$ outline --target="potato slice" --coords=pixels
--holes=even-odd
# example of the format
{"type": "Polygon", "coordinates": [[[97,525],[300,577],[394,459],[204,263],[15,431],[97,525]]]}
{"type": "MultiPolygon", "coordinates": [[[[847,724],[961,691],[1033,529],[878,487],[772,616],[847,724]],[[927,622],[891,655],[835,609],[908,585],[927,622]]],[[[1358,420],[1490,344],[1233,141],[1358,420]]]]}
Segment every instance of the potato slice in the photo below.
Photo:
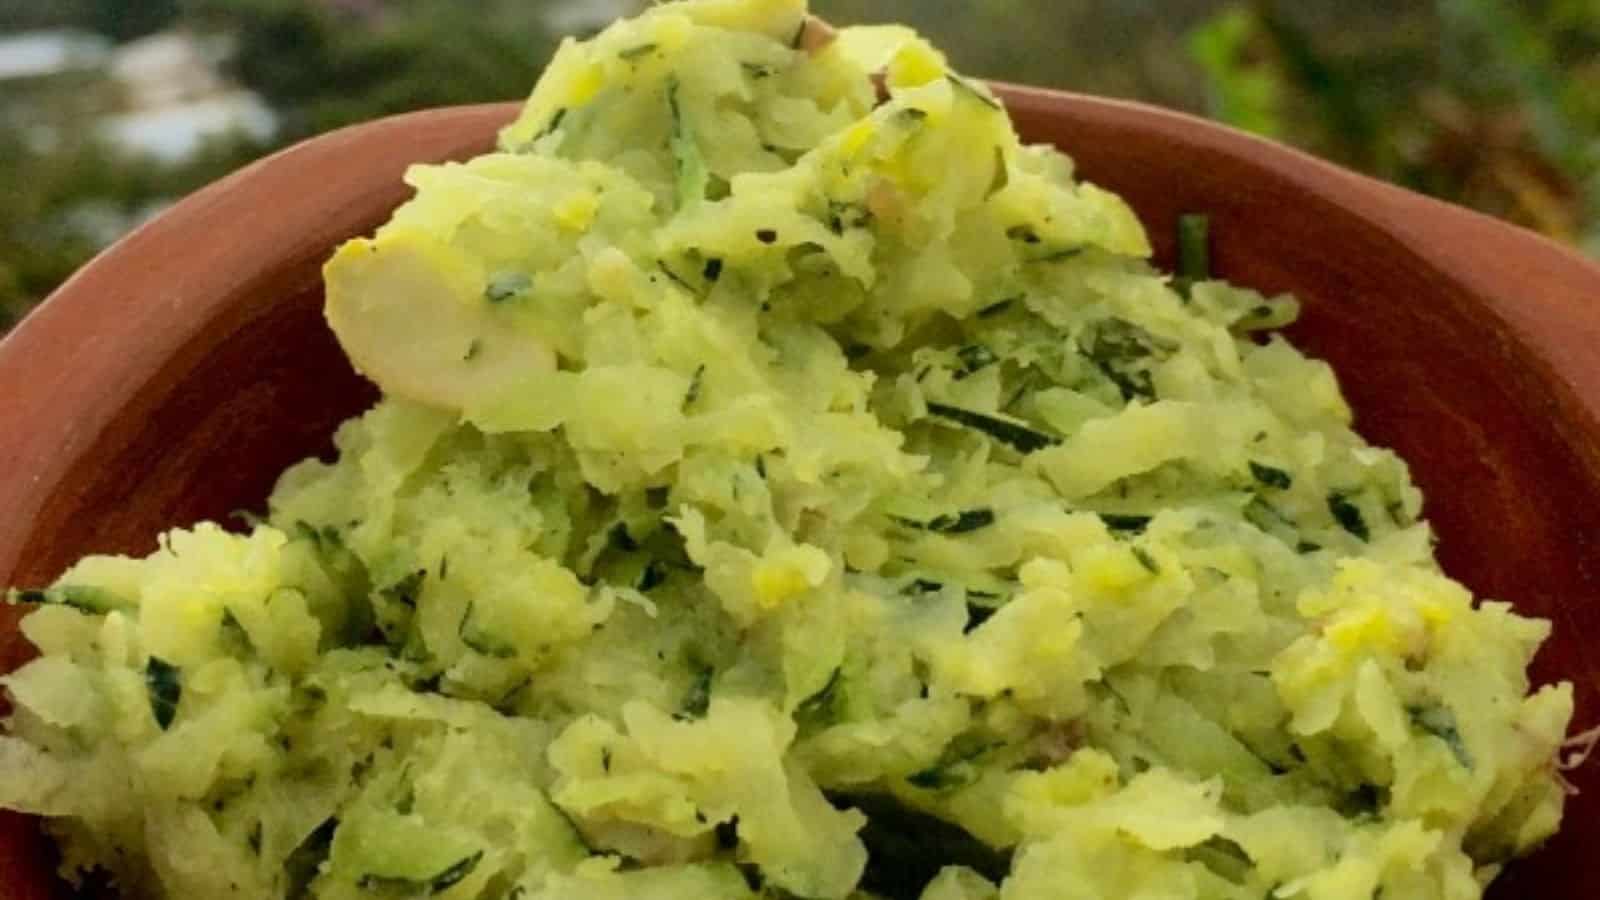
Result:
{"type": "Polygon", "coordinates": [[[373,239],[358,239],[345,243],[325,267],[327,320],[355,367],[387,393],[428,405],[458,412],[485,397],[499,396],[530,375],[552,371],[556,364],[554,352],[539,337],[519,331],[504,312],[497,309],[481,268],[437,241],[413,230],[390,230],[373,239]]]}

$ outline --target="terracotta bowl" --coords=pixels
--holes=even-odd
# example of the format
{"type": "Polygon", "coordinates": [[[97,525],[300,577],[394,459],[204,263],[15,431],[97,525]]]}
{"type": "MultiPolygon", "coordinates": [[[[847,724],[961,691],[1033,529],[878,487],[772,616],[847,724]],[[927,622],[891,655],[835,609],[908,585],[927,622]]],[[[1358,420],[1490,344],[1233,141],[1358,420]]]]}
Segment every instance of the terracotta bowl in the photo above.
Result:
{"type": "MultiPolygon", "coordinates": [[[[1025,137],[1057,144],[1077,159],[1083,175],[1128,197],[1167,258],[1176,215],[1205,211],[1212,216],[1217,271],[1263,291],[1294,291],[1307,308],[1292,337],[1336,366],[1365,435],[1408,458],[1427,497],[1445,569],[1478,592],[1555,621],[1555,634],[1535,667],[1538,680],[1570,679],[1577,685],[1580,727],[1600,716],[1600,459],[1600,269],[1569,250],[1483,217],[1374,182],[1276,145],[1192,118],[1140,105],[1013,87],[1003,95],[1025,137]]],[[[485,150],[515,107],[496,105],[423,112],[348,129],[287,150],[189,198],[90,263],[0,345],[0,584],[46,584],[76,557],[89,552],[148,553],[161,529],[260,505],[281,469],[299,458],[328,451],[335,424],[373,402],[376,392],[350,370],[322,321],[319,267],[336,243],[376,227],[407,194],[399,179],[407,164],[465,158],[485,150]]],[[[1561,836],[1502,877],[1495,896],[1581,900],[1600,878],[1600,765],[1574,773],[1583,794],[1572,800],[1561,836]]],[[[28,819],[0,819],[0,898],[54,897],[51,850],[28,819]]],[[[0,610],[0,670],[29,654],[15,630],[16,610],[0,610]]]]}

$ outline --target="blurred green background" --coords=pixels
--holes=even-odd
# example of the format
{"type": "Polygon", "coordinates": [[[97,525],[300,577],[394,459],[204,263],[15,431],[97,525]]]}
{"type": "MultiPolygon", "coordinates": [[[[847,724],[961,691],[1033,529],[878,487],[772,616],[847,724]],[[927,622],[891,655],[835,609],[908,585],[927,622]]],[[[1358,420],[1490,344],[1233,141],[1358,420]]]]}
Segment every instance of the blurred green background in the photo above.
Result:
{"type": "MultiPolygon", "coordinates": [[[[814,11],[837,22],[901,21],[913,24],[945,48],[957,66],[977,75],[1138,99],[1196,112],[1296,145],[1383,178],[1523,224],[1600,256],[1600,0],[851,0],[813,0],[814,11]]],[[[100,248],[182,195],[272,150],[322,131],[369,118],[429,106],[522,97],[562,35],[591,33],[613,17],[639,9],[640,0],[0,0],[0,331],[9,326],[100,248]]]]}

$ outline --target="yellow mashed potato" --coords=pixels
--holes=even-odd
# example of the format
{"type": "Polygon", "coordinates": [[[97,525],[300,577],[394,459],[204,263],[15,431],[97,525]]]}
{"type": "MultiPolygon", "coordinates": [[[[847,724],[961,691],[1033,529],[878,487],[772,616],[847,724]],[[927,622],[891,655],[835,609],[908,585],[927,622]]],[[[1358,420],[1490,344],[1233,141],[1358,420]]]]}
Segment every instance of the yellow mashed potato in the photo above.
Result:
{"type": "Polygon", "coordinates": [[[692,0],[665,4],[560,50],[496,152],[465,163],[412,169],[415,194],[375,236],[344,245],[326,268],[329,324],[385,399],[339,431],[337,460],[294,466],[245,534],[206,524],[169,533],[147,559],[88,557],[50,588],[11,595],[39,605],[22,627],[43,655],[3,680],[16,707],[0,745],[0,805],[46,817],[70,879],[103,872],[130,898],[917,898],[928,900],[1473,900],[1502,865],[1555,830],[1564,798],[1552,763],[1572,715],[1567,685],[1531,690],[1524,670],[1549,627],[1474,597],[1439,571],[1405,464],[1357,436],[1332,372],[1272,333],[1295,316],[1294,301],[1152,269],[1145,232],[1122,200],[1074,177],[1072,161],[1052,148],[1023,145],[996,99],[903,28],[851,30],[807,53],[801,0],[692,0]]]}

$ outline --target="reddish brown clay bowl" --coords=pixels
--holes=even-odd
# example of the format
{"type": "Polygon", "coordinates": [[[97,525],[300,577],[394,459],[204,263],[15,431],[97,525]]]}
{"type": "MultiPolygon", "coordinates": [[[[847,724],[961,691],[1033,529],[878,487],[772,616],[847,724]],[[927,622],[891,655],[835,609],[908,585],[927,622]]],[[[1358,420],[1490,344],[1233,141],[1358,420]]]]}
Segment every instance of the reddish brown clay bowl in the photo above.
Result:
{"type": "MultiPolygon", "coordinates": [[[[1535,666],[1537,678],[1575,681],[1582,727],[1600,720],[1600,269],[1564,248],[1485,218],[1368,180],[1287,149],[1192,118],[1138,105],[1029,89],[1004,89],[1004,97],[1025,137],[1057,144],[1077,159],[1085,176],[1128,197],[1166,257],[1178,214],[1201,210],[1213,216],[1216,266],[1223,276],[1268,292],[1294,291],[1307,308],[1292,337],[1337,366],[1364,433],[1408,458],[1427,496],[1445,568],[1482,595],[1514,601],[1525,612],[1555,620],[1555,635],[1535,666]]],[[[246,169],[183,202],[90,263],[0,345],[0,584],[45,584],[85,552],[149,552],[159,530],[261,504],[279,471],[298,458],[327,451],[335,424],[372,402],[375,391],[352,372],[322,322],[319,267],[337,242],[373,230],[407,194],[399,175],[411,163],[465,158],[485,150],[515,107],[496,105],[426,112],[372,123],[313,140],[246,169]]],[[[1600,838],[1600,768],[1575,773],[1584,793],[1571,802],[1561,836],[1504,875],[1496,896],[1581,900],[1600,882],[1600,838]]],[[[51,851],[25,818],[0,819],[0,897],[53,897],[51,851]]],[[[9,610],[0,613],[0,670],[28,654],[9,610]]]]}

